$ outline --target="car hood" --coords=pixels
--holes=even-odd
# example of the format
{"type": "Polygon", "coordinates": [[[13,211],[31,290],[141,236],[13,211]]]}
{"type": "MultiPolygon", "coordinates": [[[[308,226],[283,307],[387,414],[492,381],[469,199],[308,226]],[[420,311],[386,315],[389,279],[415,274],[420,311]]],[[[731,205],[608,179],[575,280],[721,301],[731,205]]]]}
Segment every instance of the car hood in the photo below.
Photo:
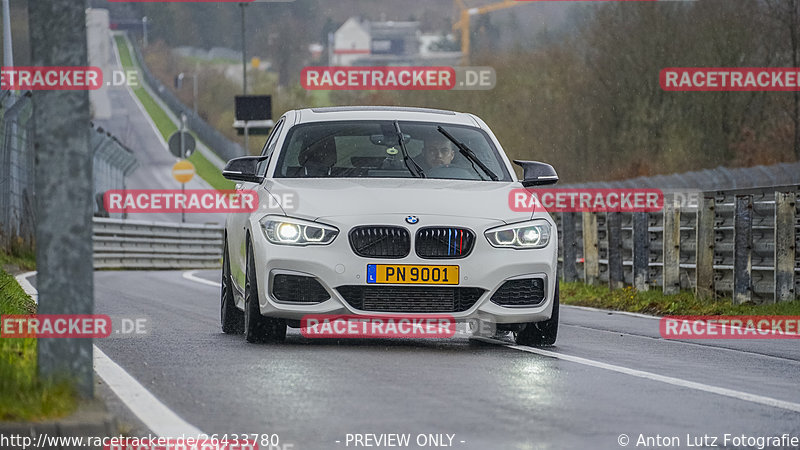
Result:
{"type": "Polygon", "coordinates": [[[509,207],[509,194],[512,189],[523,187],[519,182],[494,182],[422,179],[290,179],[271,179],[265,182],[264,186],[281,206],[287,215],[312,219],[343,216],[385,214],[459,216],[512,222],[531,218],[534,211],[516,212],[509,207]]]}

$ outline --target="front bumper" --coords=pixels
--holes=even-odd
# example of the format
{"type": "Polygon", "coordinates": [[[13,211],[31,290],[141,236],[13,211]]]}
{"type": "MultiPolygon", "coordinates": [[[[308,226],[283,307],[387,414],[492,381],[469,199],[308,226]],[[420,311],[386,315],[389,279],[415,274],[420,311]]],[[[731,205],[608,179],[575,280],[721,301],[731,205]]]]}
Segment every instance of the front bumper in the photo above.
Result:
{"type": "MultiPolygon", "coordinates": [[[[458,321],[477,320],[495,323],[519,323],[544,321],[551,317],[555,288],[558,240],[554,223],[549,244],[546,248],[521,250],[493,248],[482,234],[486,229],[505,224],[496,220],[442,216],[427,216],[423,218],[425,226],[456,226],[469,228],[475,232],[476,240],[473,250],[467,257],[460,259],[424,259],[417,256],[413,249],[407,257],[396,259],[364,258],[356,255],[350,247],[348,235],[351,228],[364,224],[404,226],[414,235],[417,225],[409,225],[402,222],[404,216],[394,215],[359,216],[356,224],[352,217],[320,218],[319,222],[337,227],[340,231],[334,242],[326,246],[294,247],[269,243],[260,228],[254,228],[252,234],[261,312],[264,316],[297,320],[308,314],[363,315],[397,315],[405,312],[379,312],[359,310],[351,306],[336,288],[343,286],[376,286],[366,282],[367,264],[381,264],[458,265],[460,269],[459,287],[473,287],[486,290],[473,305],[464,311],[430,313],[435,315],[448,314],[458,321]],[[276,274],[302,275],[314,277],[330,295],[330,299],[319,303],[305,303],[283,302],[273,296],[273,281],[276,274]],[[545,299],[536,306],[501,306],[491,301],[492,295],[508,280],[522,277],[543,278],[545,299]]],[[[416,312],[408,314],[422,315],[416,312]]],[[[440,286],[429,286],[434,289],[440,286]]]]}

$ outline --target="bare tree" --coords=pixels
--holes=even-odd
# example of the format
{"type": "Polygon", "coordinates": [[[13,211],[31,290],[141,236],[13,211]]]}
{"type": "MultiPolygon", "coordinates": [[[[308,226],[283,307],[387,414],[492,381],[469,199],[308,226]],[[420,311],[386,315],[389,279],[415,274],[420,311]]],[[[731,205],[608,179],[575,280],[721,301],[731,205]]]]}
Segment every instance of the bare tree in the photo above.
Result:
{"type": "MultiPolygon", "coordinates": [[[[768,20],[778,25],[778,34],[777,49],[782,55],[788,53],[790,63],[793,68],[799,67],[800,61],[800,0],[763,0],[767,8],[768,20]],[[788,40],[788,49],[784,48],[780,51],[788,40]]],[[[793,150],[796,157],[800,161],[800,91],[796,90],[793,93],[793,103],[791,112],[794,128],[793,150]]]]}

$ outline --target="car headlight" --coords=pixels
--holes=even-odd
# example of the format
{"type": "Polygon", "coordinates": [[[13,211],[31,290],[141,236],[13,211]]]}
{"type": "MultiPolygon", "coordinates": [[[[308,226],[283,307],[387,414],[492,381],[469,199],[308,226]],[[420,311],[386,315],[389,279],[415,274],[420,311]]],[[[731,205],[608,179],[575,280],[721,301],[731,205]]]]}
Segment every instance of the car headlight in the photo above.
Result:
{"type": "Polygon", "coordinates": [[[542,248],[547,246],[549,242],[551,233],[551,226],[547,221],[541,220],[527,222],[508,225],[487,230],[484,234],[491,245],[498,248],[531,249],[542,248]]]}
{"type": "Polygon", "coordinates": [[[338,234],[339,230],[332,226],[294,218],[278,216],[267,216],[259,221],[266,237],[272,244],[301,246],[314,245],[327,245],[331,243],[338,234]]]}

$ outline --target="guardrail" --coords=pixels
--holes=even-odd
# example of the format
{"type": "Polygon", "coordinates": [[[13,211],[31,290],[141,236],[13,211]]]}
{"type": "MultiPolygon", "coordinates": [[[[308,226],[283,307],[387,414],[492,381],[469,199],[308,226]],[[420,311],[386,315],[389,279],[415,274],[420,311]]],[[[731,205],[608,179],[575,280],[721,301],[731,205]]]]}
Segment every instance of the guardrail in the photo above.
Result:
{"type": "Polygon", "coordinates": [[[216,268],[221,266],[222,248],[224,231],[222,227],[216,225],[165,223],[98,218],[94,218],[93,233],[94,265],[95,269],[187,269],[216,268]]]}
{"type": "Polygon", "coordinates": [[[128,39],[126,34],[126,41],[130,43],[133,50],[132,55],[141,71],[144,80],[178,118],[184,113],[187,118],[187,125],[190,130],[196,133],[200,140],[224,161],[245,155],[245,149],[237,143],[232,141],[209,124],[189,107],[185,105],[159,80],[154,75],[146,64],[141,49],[134,39],[128,39]]]}
{"type": "Polygon", "coordinates": [[[606,283],[612,288],[632,285],[638,290],[661,288],[665,294],[673,294],[682,289],[693,290],[700,297],[731,297],[735,303],[768,303],[796,299],[800,289],[800,199],[800,185],[753,189],[706,192],[666,192],[664,209],[658,213],[635,212],[582,213],[576,212],[552,214],[559,227],[559,272],[566,281],[582,280],[591,284],[606,283]],[[685,201],[692,196],[696,201],[685,201]]]}

